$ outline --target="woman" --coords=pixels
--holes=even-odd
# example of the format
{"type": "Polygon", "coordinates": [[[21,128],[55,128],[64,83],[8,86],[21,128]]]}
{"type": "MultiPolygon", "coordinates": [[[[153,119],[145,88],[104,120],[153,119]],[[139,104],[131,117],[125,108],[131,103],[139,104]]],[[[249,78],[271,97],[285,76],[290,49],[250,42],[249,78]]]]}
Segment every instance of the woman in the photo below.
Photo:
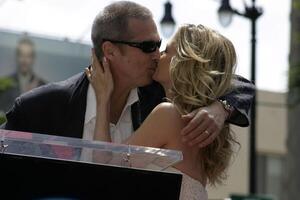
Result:
{"type": "MultiPolygon", "coordinates": [[[[236,142],[230,132],[228,125],[224,127],[219,135],[212,144],[204,148],[192,147],[182,142],[180,132],[186,124],[181,117],[182,114],[186,114],[197,108],[208,105],[215,101],[218,97],[227,93],[230,89],[232,75],[236,61],[236,54],[233,45],[228,39],[216,32],[208,28],[201,25],[185,25],[180,28],[162,53],[158,66],[153,78],[157,81],[161,83],[165,90],[168,101],[159,105],[154,109],[141,126],[126,142],[129,144],[179,150],[183,152],[183,161],[175,165],[173,170],[183,172],[183,179],[180,199],[207,199],[207,194],[205,187],[207,183],[214,185],[223,181],[226,177],[226,168],[228,167],[233,151],[233,144],[236,142]]],[[[87,69],[86,72],[89,78],[93,74],[93,78],[89,80],[96,91],[97,107],[100,111],[97,116],[95,130],[95,134],[99,140],[112,142],[109,132],[109,118],[110,96],[113,89],[113,82],[109,67],[105,58],[102,69],[99,64],[97,58],[93,55],[93,65],[92,70],[87,69]]]]}

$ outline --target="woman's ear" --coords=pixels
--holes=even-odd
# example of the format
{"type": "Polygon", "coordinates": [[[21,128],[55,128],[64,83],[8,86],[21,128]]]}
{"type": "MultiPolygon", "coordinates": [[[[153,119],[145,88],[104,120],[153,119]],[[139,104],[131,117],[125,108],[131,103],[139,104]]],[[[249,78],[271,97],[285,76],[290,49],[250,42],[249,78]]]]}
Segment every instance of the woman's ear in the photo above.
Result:
{"type": "Polygon", "coordinates": [[[102,45],[102,49],[104,56],[105,57],[110,60],[112,60],[115,55],[115,52],[116,48],[111,42],[107,41],[105,41],[102,45]]]}

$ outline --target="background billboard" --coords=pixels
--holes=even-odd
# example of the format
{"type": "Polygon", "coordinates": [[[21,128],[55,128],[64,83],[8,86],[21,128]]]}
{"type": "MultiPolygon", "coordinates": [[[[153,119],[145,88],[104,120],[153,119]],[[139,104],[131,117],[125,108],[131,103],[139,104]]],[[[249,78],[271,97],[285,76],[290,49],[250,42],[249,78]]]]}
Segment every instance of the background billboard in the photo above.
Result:
{"type": "Polygon", "coordinates": [[[7,112],[13,103],[15,98],[21,94],[41,85],[49,83],[63,80],[73,75],[83,71],[85,67],[89,65],[90,61],[90,50],[91,46],[66,40],[60,40],[35,36],[24,34],[0,31],[0,80],[3,84],[0,94],[0,112],[7,112]]]}

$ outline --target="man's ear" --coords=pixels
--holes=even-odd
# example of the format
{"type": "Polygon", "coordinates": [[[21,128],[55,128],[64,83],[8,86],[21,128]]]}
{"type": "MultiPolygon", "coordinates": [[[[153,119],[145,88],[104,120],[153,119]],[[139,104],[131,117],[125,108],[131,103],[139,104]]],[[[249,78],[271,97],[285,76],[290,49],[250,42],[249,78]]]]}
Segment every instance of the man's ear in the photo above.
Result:
{"type": "Polygon", "coordinates": [[[109,59],[110,60],[112,60],[115,55],[116,47],[116,46],[111,43],[112,42],[106,41],[102,44],[102,49],[104,56],[105,57],[109,59]]]}

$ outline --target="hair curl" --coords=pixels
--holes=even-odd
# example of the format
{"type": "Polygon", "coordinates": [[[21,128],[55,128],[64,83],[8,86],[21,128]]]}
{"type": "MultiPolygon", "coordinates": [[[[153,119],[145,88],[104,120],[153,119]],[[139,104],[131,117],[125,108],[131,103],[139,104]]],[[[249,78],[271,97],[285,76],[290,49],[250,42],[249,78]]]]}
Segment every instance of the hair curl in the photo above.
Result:
{"type": "MultiPolygon", "coordinates": [[[[212,104],[217,98],[226,94],[231,89],[231,82],[236,63],[236,54],[233,44],[226,38],[217,32],[202,25],[197,26],[188,24],[180,27],[174,37],[176,45],[176,55],[171,59],[170,70],[172,89],[171,87],[172,100],[181,113],[188,113],[200,107],[206,106],[212,104]]],[[[233,153],[233,144],[238,143],[230,132],[229,125],[226,124],[216,139],[199,153],[201,165],[206,177],[211,185],[219,184],[227,177],[226,170],[229,165],[231,157],[233,153]]]]}

